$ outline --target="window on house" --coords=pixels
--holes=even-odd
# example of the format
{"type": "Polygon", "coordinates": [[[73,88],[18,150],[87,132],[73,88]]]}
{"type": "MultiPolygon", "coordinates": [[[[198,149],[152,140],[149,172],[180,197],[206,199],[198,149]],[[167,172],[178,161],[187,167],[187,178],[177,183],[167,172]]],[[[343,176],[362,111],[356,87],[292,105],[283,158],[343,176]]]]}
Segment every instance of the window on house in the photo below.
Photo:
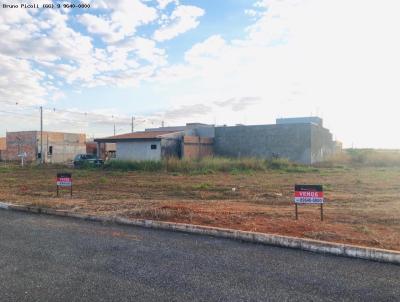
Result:
{"type": "Polygon", "coordinates": [[[156,150],[157,149],[157,145],[153,144],[152,143],[151,148],[152,150],[156,150]]]}

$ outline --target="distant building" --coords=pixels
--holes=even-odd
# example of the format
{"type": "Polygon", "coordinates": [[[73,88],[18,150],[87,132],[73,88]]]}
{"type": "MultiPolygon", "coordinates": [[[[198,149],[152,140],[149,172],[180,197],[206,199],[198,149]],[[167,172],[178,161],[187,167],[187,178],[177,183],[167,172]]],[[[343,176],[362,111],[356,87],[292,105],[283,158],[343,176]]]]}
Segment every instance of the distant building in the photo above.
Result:
{"type": "Polygon", "coordinates": [[[3,160],[19,160],[21,155],[24,155],[26,161],[33,161],[40,160],[43,155],[44,162],[53,163],[61,163],[71,161],[77,154],[86,153],[86,144],[85,146],[86,135],[82,134],[55,132],[42,132],[43,142],[41,143],[41,135],[40,131],[22,131],[20,132],[7,132],[6,137],[6,147],[3,160]],[[43,146],[43,154],[41,154],[41,145],[43,146]]]}
{"type": "Polygon", "coordinates": [[[159,160],[167,157],[171,157],[196,159],[208,156],[219,156],[237,158],[243,157],[270,158],[286,158],[292,161],[305,164],[311,164],[322,161],[339,149],[332,139],[332,135],[328,129],[324,128],[322,119],[318,117],[302,117],[298,118],[277,119],[277,124],[267,125],[256,125],[252,126],[240,125],[228,127],[193,123],[184,126],[152,128],[145,131],[126,134],[95,140],[98,144],[103,143],[116,143],[116,159],[133,160],[159,160]]]}
{"type": "Polygon", "coordinates": [[[95,139],[99,146],[103,144],[116,143],[116,151],[115,158],[121,160],[159,160],[170,157],[195,159],[213,155],[213,148],[214,126],[210,125],[196,123],[192,123],[184,126],[153,128],[144,131],[125,134],[99,139],[95,139]]]}
{"type": "Polygon", "coordinates": [[[94,139],[99,145],[103,143],[116,143],[116,159],[121,160],[160,160],[167,157],[172,156],[180,157],[180,141],[182,136],[181,132],[165,131],[147,131],[142,132],[137,132],[114,136],[101,139],[94,139]]]}
{"type": "Polygon", "coordinates": [[[334,143],[334,153],[341,153],[343,150],[343,146],[342,142],[336,140],[332,143],[334,143]]]}

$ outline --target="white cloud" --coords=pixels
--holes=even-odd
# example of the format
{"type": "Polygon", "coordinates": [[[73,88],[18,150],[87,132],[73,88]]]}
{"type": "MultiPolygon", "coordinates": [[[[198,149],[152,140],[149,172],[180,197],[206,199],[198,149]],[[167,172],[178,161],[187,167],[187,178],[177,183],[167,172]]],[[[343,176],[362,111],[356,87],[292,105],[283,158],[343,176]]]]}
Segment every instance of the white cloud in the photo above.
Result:
{"type": "Polygon", "coordinates": [[[253,9],[245,9],[245,14],[251,17],[255,17],[259,15],[259,12],[253,9]]]}
{"type": "Polygon", "coordinates": [[[241,97],[239,98],[231,98],[227,100],[214,102],[217,106],[225,108],[230,107],[233,111],[237,112],[246,110],[249,106],[256,105],[262,99],[259,97],[241,97]]]}
{"type": "Polygon", "coordinates": [[[155,40],[160,41],[164,41],[172,39],[179,35],[197,27],[199,24],[198,18],[204,15],[204,10],[200,8],[195,6],[183,5],[179,5],[172,13],[169,19],[166,24],[163,24],[160,28],[156,30],[153,36],[155,40]]]}
{"type": "Polygon", "coordinates": [[[101,35],[104,40],[110,42],[114,42],[123,39],[124,35],[122,31],[117,30],[118,26],[112,23],[111,20],[104,17],[99,17],[95,15],[86,13],[78,16],[78,21],[86,27],[89,33],[101,35]]]}
{"type": "Polygon", "coordinates": [[[162,65],[166,64],[166,55],[164,50],[157,47],[155,41],[141,37],[137,37],[128,39],[120,43],[115,46],[108,47],[109,50],[118,50],[128,52],[135,52],[140,59],[143,59],[148,61],[155,65],[162,65]]]}
{"type": "Polygon", "coordinates": [[[41,82],[43,79],[43,74],[34,70],[27,60],[16,59],[9,56],[1,55],[0,53],[0,69],[1,73],[0,78],[0,101],[8,103],[15,103],[32,105],[35,104],[42,104],[47,93],[45,89],[41,86],[41,82]]]}
{"type": "Polygon", "coordinates": [[[95,9],[107,9],[108,7],[107,1],[103,0],[90,0],[92,1],[88,0],[91,2],[91,7],[95,9]]]}
{"type": "Polygon", "coordinates": [[[185,53],[185,59],[188,63],[192,64],[201,63],[203,59],[212,59],[218,58],[224,54],[227,50],[228,46],[225,41],[220,35],[215,35],[210,37],[206,40],[200,43],[195,44],[192,48],[185,53]]]}
{"type": "Polygon", "coordinates": [[[117,0],[107,5],[103,2],[99,2],[96,4],[100,7],[105,8],[111,11],[110,16],[106,15],[98,16],[88,13],[78,16],[78,21],[84,25],[90,33],[100,35],[105,42],[114,42],[122,40],[127,36],[133,35],[136,31],[137,27],[154,21],[157,17],[157,10],[144,4],[139,0],[117,0]]]}
{"type": "Polygon", "coordinates": [[[177,6],[179,3],[179,1],[177,0],[157,0],[158,4],[158,6],[160,9],[164,9],[171,3],[175,3],[177,6]]]}
{"type": "Polygon", "coordinates": [[[184,105],[168,110],[162,114],[163,119],[174,120],[178,120],[191,118],[199,116],[203,116],[208,114],[211,112],[212,108],[209,106],[202,104],[195,104],[191,105],[184,105]]]}

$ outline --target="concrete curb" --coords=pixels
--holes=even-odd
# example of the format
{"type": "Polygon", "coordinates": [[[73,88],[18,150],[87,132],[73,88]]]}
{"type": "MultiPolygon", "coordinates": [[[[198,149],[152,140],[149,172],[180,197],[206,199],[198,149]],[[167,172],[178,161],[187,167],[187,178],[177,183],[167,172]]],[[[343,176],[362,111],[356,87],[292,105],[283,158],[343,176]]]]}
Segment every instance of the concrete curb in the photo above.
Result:
{"type": "Polygon", "coordinates": [[[217,237],[281,247],[297,249],[318,253],[362,259],[400,265],[400,252],[396,251],[373,248],[321,241],[309,239],[262,233],[241,231],[237,230],[213,227],[176,223],[139,219],[128,219],[120,217],[109,217],[81,214],[60,210],[25,206],[9,204],[0,202],[0,209],[37,213],[59,216],[69,217],[86,220],[107,223],[117,223],[117,224],[173,231],[217,237]]]}

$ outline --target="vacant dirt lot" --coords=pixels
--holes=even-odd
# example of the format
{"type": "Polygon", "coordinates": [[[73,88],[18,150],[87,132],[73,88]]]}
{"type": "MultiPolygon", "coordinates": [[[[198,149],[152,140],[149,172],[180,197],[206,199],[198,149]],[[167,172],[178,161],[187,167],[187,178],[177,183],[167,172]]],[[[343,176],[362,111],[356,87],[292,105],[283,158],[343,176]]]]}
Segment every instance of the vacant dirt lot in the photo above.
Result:
{"type": "Polygon", "coordinates": [[[72,170],[74,182],[74,197],[70,198],[66,191],[61,199],[56,197],[55,176],[57,172],[69,170],[55,167],[29,168],[10,167],[0,163],[0,201],[29,205],[35,205],[101,215],[116,215],[132,218],[142,218],[189,223],[287,235],[400,250],[400,168],[321,168],[314,172],[300,173],[290,173],[279,171],[244,173],[219,173],[202,175],[156,172],[152,173],[78,170],[72,170]],[[319,206],[300,206],[298,222],[294,219],[293,188],[295,183],[323,184],[326,192],[325,222],[319,221],[319,206]]]}

